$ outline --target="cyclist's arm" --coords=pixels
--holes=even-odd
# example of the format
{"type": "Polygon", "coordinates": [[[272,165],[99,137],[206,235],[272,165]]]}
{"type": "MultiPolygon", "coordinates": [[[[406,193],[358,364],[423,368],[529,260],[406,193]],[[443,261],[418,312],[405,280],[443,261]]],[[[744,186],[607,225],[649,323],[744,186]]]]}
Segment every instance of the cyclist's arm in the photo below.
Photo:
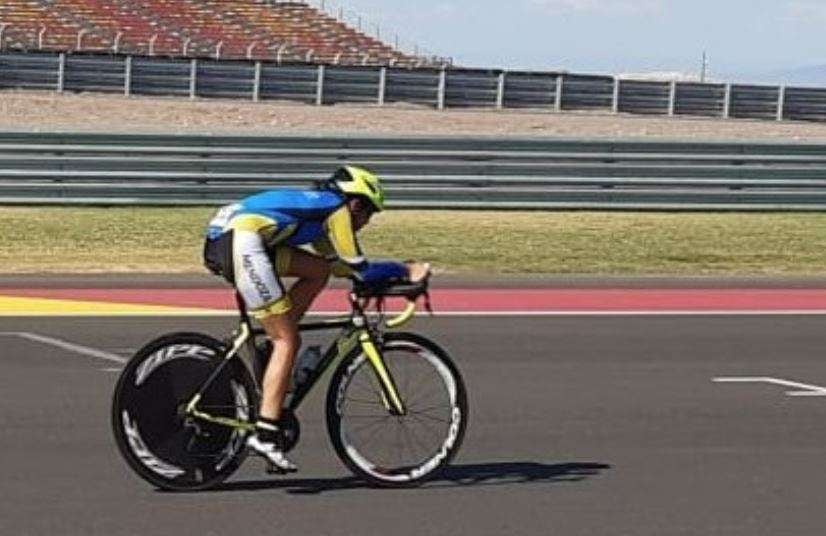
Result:
{"type": "Polygon", "coordinates": [[[349,211],[346,206],[342,206],[330,215],[325,223],[326,237],[336,259],[344,267],[333,265],[334,275],[338,275],[335,270],[345,275],[352,275],[364,283],[372,284],[391,279],[402,279],[408,276],[407,267],[403,264],[395,262],[368,262],[362,253],[357,241],[353,230],[349,211]],[[345,267],[350,272],[344,274],[345,267]]]}
{"type": "Polygon", "coordinates": [[[327,237],[325,236],[313,242],[312,247],[315,252],[326,259],[331,262],[331,272],[334,277],[338,277],[340,278],[352,276],[355,271],[345,263],[339,260],[334,248],[327,237]]]}

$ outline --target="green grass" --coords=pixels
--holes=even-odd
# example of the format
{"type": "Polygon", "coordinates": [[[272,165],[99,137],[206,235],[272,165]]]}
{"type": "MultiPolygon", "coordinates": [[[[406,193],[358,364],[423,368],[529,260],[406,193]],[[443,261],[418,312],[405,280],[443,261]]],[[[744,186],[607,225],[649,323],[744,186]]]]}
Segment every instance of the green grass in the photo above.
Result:
{"type": "MultiPolygon", "coordinates": [[[[428,259],[443,273],[630,275],[685,275],[826,276],[826,214],[793,214],[516,212],[393,211],[379,215],[362,234],[362,246],[371,257],[428,259]]],[[[213,208],[17,208],[1,207],[0,212],[0,273],[72,272],[200,272],[201,234],[213,208]]]]}

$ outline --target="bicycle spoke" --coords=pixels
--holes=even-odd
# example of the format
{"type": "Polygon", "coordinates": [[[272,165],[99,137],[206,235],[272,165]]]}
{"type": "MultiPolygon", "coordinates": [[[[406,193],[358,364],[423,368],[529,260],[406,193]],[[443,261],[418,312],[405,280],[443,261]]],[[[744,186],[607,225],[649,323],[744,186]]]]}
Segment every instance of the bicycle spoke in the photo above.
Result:
{"type": "Polygon", "coordinates": [[[377,437],[383,432],[381,431],[386,431],[386,428],[382,428],[372,434],[366,442],[362,442],[360,445],[360,449],[358,450],[366,450],[366,447],[374,441],[376,437],[377,437]]]}
{"type": "Polygon", "coordinates": [[[435,384],[429,386],[420,393],[415,396],[410,404],[416,404],[422,401],[427,401],[434,397],[438,395],[442,395],[444,390],[444,386],[439,380],[433,383],[435,384]]]}
{"type": "Polygon", "coordinates": [[[356,398],[345,397],[345,403],[352,403],[358,405],[364,405],[383,406],[383,403],[379,402],[380,401],[371,400],[356,398]]]}
{"type": "MultiPolygon", "coordinates": [[[[412,418],[422,425],[422,427],[430,431],[434,430],[433,426],[435,425],[415,415],[411,415],[411,419],[412,418]]],[[[437,439],[441,440],[441,436],[443,435],[442,430],[436,428],[436,433],[434,434],[437,438],[437,439]]]]}
{"type": "MultiPolygon", "coordinates": [[[[403,427],[406,433],[410,438],[412,443],[418,447],[421,447],[427,458],[430,449],[426,446],[421,444],[411,428],[406,425],[403,421],[400,421],[401,426],[403,427]]],[[[413,453],[417,460],[420,459],[414,451],[413,453]]]]}
{"type": "Polygon", "coordinates": [[[432,421],[436,421],[446,423],[450,423],[450,421],[446,419],[442,419],[435,417],[429,415],[425,413],[413,413],[410,415],[416,415],[420,417],[428,419],[432,421]]]}
{"type": "Polygon", "coordinates": [[[447,402],[443,404],[428,406],[423,408],[419,408],[414,406],[412,406],[409,412],[416,413],[431,413],[437,410],[444,410],[451,405],[447,402]]]}
{"type": "MultiPolygon", "coordinates": [[[[412,404],[423,398],[422,394],[417,392],[419,387],[423,386],[432,376],[428,373],[424,373],[418,380],[416,384],[416,389],[410,391],[410,396],[409,398],[412,404]]],[[[437,383],[441,383],[438,380],[437,383]]]]}
{"type": "Polygon", "coordinates": [[[348,388],[354,389],[360,394],[374,395],[375,391],[371,384],[357,372],[352,378],[348,388]]]}
{"type": "MultiPolygon", "coordinates": [[[[367,385],[370,389],[373,395],[378,399],[383,399],[380,387],[376,387],[376,385],[372,382],[376,381],[373,374],[371,374],[372,370],[371,372],[365,372],[363,376],[367,376],[367,380],[363,380],[367,385]]],[[[360,371],[366,370],[363,366],[360,371]]]]}
{"type": "Polygon", "coordinates": [[[388,419],[393,416],[389,415],[388,415],[373,423],[365,425],[362,425],[358,427],[354,427],[352,430],[353,432],[357,432],[378,424],[383,424],[388,419]]]}
{"type": "Polygon", "coordinates": [[[399,456],[399,461],[401,466],[405,465],[404,452],[404,447],[405,443],[402,440],[402,432],[401,428],[396,421],[396,433],[397,443],[399,446],[398,450],[399,456]]]}

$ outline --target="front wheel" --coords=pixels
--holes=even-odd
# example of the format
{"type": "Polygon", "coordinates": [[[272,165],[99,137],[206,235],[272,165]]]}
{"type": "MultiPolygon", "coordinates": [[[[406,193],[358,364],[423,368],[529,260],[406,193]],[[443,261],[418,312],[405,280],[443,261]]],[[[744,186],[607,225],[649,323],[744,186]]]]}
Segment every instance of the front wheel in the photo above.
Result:
{"type": "Polygon", "coordinates": [[[337,454],[349,469],[372,484],[390,487],[413,487],[434,476],[451,461],[457,452],[463,439],[468,417],[466,392],[460,373],[446,352],[428,339],[411,333],[387,333],[380,351],[407,410],[405,415],[392,415],[385,406],[377,377],[366,356],[362,353],[345,358],[337,368],[330,383],[326,405],[328,432],[337,454]]]}
{"type": "Polygon", "coordinates": [[[239,429],[190,417],[185,410],[187,404],[199,390],[202,395],[197,408],[211,415],[241,421],[250,421],[255,411],[257,396],[254,384],[246,368],[238,358],[224,363],[225,347],[218,341],[208,336],[191,333],[177,333],[162,337],[146,345],[129,362],[120,376],[114,393],[112,409],[112,427],[118,448],[132,469],[143,479],[160,488],[179,491],[205,489],[220,483],[237,469],[246,454],[245,433],[239,429]],[[223,368],[207,389],[200,391],[207,379],[223,363],[223,368]]]}

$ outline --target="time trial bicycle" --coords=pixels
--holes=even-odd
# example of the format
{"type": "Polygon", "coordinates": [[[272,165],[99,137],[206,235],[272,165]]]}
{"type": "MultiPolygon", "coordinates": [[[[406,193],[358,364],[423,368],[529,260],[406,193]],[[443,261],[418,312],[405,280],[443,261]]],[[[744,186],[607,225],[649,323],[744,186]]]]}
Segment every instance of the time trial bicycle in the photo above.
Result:
{"type": "MultiPolygon", "coordinates": [[[[355,474],[374,486],[411,487],[422,483],[448,465],[462,444],[468,418],[467,396],[461,374],[446,351],[430,340],[414,333],[392,331],[408,323],[414,316],[417,298],[423,297],[429,311],[428,278],[418,283],[405,282],[374,289],[355,284],[349,294],[351,313],[345,317],[300,324],[300,331],[339,330],[338,334],[314,366],[302,370],[301,380],[291,387],[282,414],[286,435],[285,451],[291,450],[299,441],[301,431],[296,411],[327,370],[337,363],[328,386],[325,406],[328,435],[339,458],[355,474]],[[408,305],[400,315],[390,318],[381,307],[388,297],[405,297],[408,305]],[[371,305],[376,305],[376,314],[367,314],[371,305]]],[[[247,456],[246,437],[253,432],[261,390],[261,381],[272,347],[263,330],[253,326],[240,295],[236,296],[241,323],[231,336],[222,341],[201,333],[180,332],[165,335],[145,345],[131,358],[118,379],[113,398],[111,422],[118,449],[135,473],[158,488],[178,491],[208,489],[231,476],[247,456]]]]}

